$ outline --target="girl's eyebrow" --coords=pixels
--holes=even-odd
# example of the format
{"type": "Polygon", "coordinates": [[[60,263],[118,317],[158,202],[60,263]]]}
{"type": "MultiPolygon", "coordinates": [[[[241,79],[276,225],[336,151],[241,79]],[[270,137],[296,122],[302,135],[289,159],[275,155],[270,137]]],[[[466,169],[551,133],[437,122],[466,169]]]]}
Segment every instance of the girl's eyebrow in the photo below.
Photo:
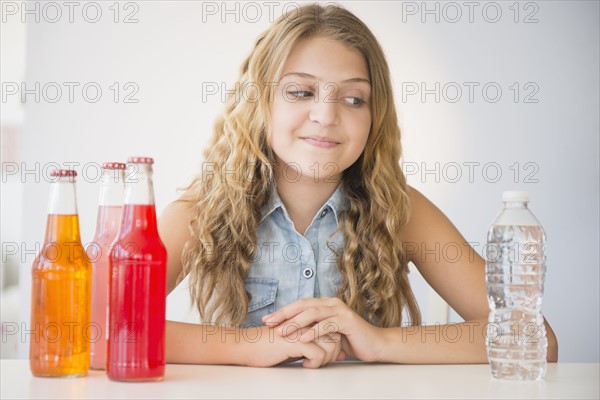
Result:
{"type": "MultiPolygon", "coordinates": [[[[319,80],[318,78],[313,75],[307,73],[297,72],[290,72],[283,75],[282,78],[295,75],[304,78],[308,78],[312,79],[319,80]]],[[[365,78],[359,77],[354,77],[356,78],[352,78],[341,81],[340,83],[350,83],[359,82],[366,83],[370,85],[371,84],[369,80],[365,78]]]]}

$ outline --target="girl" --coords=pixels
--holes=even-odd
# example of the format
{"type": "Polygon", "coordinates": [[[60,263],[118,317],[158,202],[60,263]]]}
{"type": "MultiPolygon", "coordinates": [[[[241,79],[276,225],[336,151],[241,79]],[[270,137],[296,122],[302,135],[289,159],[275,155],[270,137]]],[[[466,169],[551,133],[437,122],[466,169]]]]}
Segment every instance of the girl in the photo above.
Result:
{"type": "MultiPolygon", "coordinates": [[[[355,15],[339,7],[310,4],[279,18],[257,41],[254,50],[242,65],[237,94],[229,97],[224,114],[215,124],[212,141],[205,152],[202,173],[191,183],[181,199],[166,207],[158,226],[169,254],[168,293],[187,275],[192,298],[203,324],[167,323],[167,361],[173,363],[204,363],[270,366],[300,356],[305,367],[318,367],[350,355],[361,360],[406,363],[486,363],[485,326],[488,314],[483,259],[468,246],[459,261],[449,262],[420,250],[442,248],[448,243],[468,244],[443,213],[416,190],[408,186],[399,165],[401,155],[400,136],[389,71],[382,49],[369,29],[355,15]],[[407,276],[407,262],[413,262],[428,282],[466,322],[454,325],[458,339],[444,340],[445,326],[421,327],[420,313],[407,276]],[[402,320],[406,310],[409,322],[402,320]]],[[[557,341],[548,324],[548,360],[557,359],[557,341]]]]}

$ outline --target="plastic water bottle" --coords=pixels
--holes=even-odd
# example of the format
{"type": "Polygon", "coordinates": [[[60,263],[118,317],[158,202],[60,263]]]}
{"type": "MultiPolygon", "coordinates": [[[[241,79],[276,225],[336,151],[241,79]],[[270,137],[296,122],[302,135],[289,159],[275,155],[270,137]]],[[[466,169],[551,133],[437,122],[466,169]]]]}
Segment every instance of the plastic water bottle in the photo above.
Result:
{"type": "Polygon", "coordinates": [[[544,289],[545,271],[545,233],[538,221],[528,208],[528,192],[507,191],[503,193],[504,209],[496,218],[488,233],[486,272],[487,292],[490,309],[487,342],[487,352],[494,379],[533,380],[542,378],[546,371],[547,338],[541,309],[544,289]]]}

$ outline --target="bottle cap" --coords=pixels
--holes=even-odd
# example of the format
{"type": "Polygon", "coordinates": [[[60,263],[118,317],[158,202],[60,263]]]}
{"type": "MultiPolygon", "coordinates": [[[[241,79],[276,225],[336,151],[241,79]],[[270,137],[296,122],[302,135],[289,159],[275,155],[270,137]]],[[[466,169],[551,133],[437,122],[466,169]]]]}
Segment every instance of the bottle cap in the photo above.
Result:
{"type": "Polygon", "coordinates": [[[60,169],[56,170],[51,171],[51,176],[54,177],[73,177],[77,176],[77,174],[75,170],[60,169]]]}
{"type": "Polygon", "coordinates": [[[152,164],[154,163],[153,158],[149,157],[129,157],[128,159],[128,163],[143,164],[152,164]]]}
{"type": "Polygon", "coordinates": [[[529,197],[528,192],[522,191],[504,191],[502,195],[502,198],[503,202],[527,202],[529,201],[529,197]]]}
{"type": "Polygon", "coordinates": [[[125,163],[113,162],[104,162],[102,165],[102,169],[117,170],[124,170],[126,169],[126,165],[125,163]]]}

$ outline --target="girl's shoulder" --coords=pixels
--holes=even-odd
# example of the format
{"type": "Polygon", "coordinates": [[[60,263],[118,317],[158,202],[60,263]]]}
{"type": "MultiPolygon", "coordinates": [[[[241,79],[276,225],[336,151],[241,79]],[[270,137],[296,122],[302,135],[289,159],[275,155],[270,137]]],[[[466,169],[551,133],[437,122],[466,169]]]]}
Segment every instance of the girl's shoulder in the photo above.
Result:
{"type": "Polygon", "coordinates": [[[424,234],[428,231],[435,231],[441,229],[447,229],[451,223],[445,214],[430,200],[422,193],[414,187],[407,185],[411,208],[408,221],[403,230],[403,240],[408,241],[422,239],[424,234]]]}

